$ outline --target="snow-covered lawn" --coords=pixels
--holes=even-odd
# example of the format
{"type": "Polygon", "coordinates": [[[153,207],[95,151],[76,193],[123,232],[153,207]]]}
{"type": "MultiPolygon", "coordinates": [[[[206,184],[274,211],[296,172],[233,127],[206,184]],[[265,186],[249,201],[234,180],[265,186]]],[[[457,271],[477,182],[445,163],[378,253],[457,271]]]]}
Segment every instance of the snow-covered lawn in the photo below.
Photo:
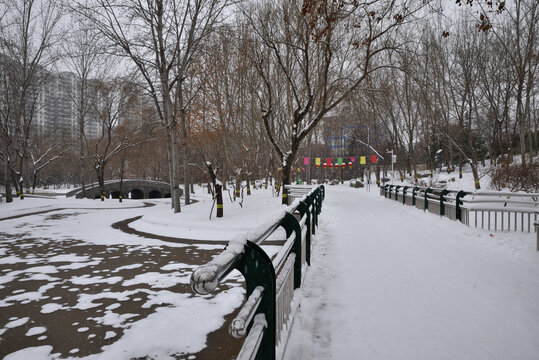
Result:
{"type": "MultiPolygon", "coordinates": [[[[195,204],[183,207],[183,213],[172,214],[169,199],[127,200],[120,204],[117,200],[99,201],[59,197],[15,199],[12,204],[0,203],[0,254],[0,359],[41,359],[79,357],[91,359],[127,359],[147,356],[158,359],[177,358],[192,358],[208,346],[209,334],[224,327],[225,316],[234,312],[242,302],[245,293],[239,272],[233,273],[215,294],[202,297],[193,295],[189,287],[190,274],[195,267],[208,261],[223,249],[223,241],[262,222],[274,211],[281,211],[280,199],[271,196],[271,190],[254,190],[252,196],[246,197],[242,208],[236,203],[225,202],[225,218],[208,220],[212,200],[198,189],[195,204]],[[138,217],[137,230],[158,235],[152,238],[130,233],[115,225],[125,220],[138,217]],[[160,239],[161,233],[169,237],[160,239]]],[[[275,255],[276,246],[267,246],[266,251],[275,255]]]]}
{"type": "Polygon", "coordinates": [[[376,188],[370,193],[360,189],[352,190],[342,187],[328,187],[319,231],[316,237],[309,271],[302,292],[301,306],[292,329],[285,359],[531,359],[538,359],[539,350],[539,253],[535,251],[535,234],[490,232],[467,227],[459,223],[380,197],[376,188]]]}
{"type": "Polygon", "coordinates": [[[145,231],[160,235],[191,239],[208,240],[230,240],[240,232],[246,232],[262,225],[276,214],[282,212],[282,207],[280,203],[280,197],[272,197],[270,189],[253,190],[251,196],[246,196],[242,206],[236,203],[232,204],[225,193],[224,197],[224,218],[215,218],[215,207],[213,217],[209,219],[210,211],[213,200],[207,196],[197,196],[198,202],[189,206],[188,210],[179,218],[166,207],[157,207],[140,219],[130,224],[130,227],[140,231],[145,231]]]}
{"type": "MultiPolygon", "coordinates": [[[[225,199],[225,218],[208,220],[212,200],[198,189],[195,197],[198,203],[183,207],[182,214],[172,214],[169,200],[126,200],[121,204],[116,200],[99,201],[58,198],[46,199],[28,197],[10,204],[0,203],[0,220],[0,234],[0,356],[9,359],[87,358],[92,359],[129,359],[133,357],[203,359],[203,351],[212,351],[213,356],[227,360],[242,343],[227,335],[228,320],[241,304],[245,294],[239,273],[232,273],[216,293],[206,296],[194,296],[189,289],[189,275],[195,267],[208,261],[223,248],[223,241],[258,227],[281,212],[280,198],[272,197],[271,190],[254,190],[242,207],[225,199]]],[[[535,234],[490,232],[472,228],[381,197],[375,185],[369,191],[340,186],[326,186],[327,193],[313,247],[311,267],[307,272],[304,287],[297,295],[302,302],[292,328],[284,359],[536,359],[539,351],[539,255],[535,250],[535,234]]],[[[271,256],[276,253],[276,246],[266,246],[271,256]]]]}

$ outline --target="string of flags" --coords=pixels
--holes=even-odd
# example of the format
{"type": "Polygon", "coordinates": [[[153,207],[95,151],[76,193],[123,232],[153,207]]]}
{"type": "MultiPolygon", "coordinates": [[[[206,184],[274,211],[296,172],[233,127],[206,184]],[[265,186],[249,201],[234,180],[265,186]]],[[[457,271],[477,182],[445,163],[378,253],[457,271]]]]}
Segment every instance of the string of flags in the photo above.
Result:
{"type": "MultiPolygon", "coordinates": [[[[315,157],[314,160],[314,164],[317,169],[322,166],[325,170],[325,168],[333,168],[335,169],[348,167],[351,168],[356,161],[356,157],[350,157],[348,162],[345,161],[345,158],[340,157],[335,159],[329,158],[322,159],[324,158],[315,157]]],[[[360,156],[359,161],[360,165],[367,165],[367,160],[370,160],[369,164],[376,164],[378,161],[378,157],[375,155],[371,155],[370,157],[366,156],[360,156]]],[[[296,172],[300,173],[302,172],[306,172],[306,167],[292,167],[292,172],[296,172]]],[[[304,157],[304,165],[309,167],[310,161],[310,157],[304,157]]],[[[282,170],[279,167],[278,170],[282,170]]]]}
{"type": "MultiPolygon", "coordinates": [[[[348,164],[342,157],[336,158],[336,162],[332,161],[335,159],[329,158],[324,159],[317,157],[314,160],[315,167],[318,168],[321,166],[324,168],[340,168],[338,167],[345,168],[347,164],[349,168],[351,168],[356,161],[356,157],[349,157],[348,164]],[[325,161],[322,163],[323,159],[325,161]]],[[[359,161],[360,165],[367,165],[367,160],[370,160],[369,164],[376,164],[378,160],[377,155],[371,155],[370,157],[366,156],[360,156],[359,161]]],[[[310,165],[310,157],[304,157],[304,165],[310,165]]]]}

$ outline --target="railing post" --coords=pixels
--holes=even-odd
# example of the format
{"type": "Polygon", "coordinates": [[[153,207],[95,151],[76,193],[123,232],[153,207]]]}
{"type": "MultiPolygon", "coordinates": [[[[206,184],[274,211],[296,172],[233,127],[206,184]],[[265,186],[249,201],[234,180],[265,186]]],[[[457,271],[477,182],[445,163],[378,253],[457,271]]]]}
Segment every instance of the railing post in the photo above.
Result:
{"type": "Polygon", "coordinates": [[[290,237],[293,232],[295,232],[295,240],[291,250],[292,253],[293,251],[296,255],[294,266],[294,288],[300,288],[301,284],[301,229],[298,220],[291,214],[287,212],[284,217],[282,221],[281,226],[285,229],[287,238],[290,237]]]}
{"type": "Polygon", "coordinates": [[[403,189],[403,204],[405,204],[406,198],[407,188],[408,190],[409,186],[404,186],[403,189]]]}
{"type": "MultiPolygon", "coordinates": [[[[257,313],[264,313],[268,325],[266,329],[256,356],[255,360],[275,360],[276,354],[276,281],[275,271],[271,260],[265,252],[257,245],[250,241],[246,241],[244,248],[244,252],[241,257],[235,268],[241,272],[245,279],[246,285],[246,298],[248,298],[258,285],[264,287],[264,294],[258,308],[257,313]]],[[[251,329],[250,323],[247,332],[251,329]]]]}
{"type": "Polygon", "coordinates": [[[389,199],[391,199],[392,189],[394,185],[389,185],[388,190],[389,199]]]}
{"type": "Polygon", "coordinates": [[[311,240],[311,216],[309,208],[309,205],[305,202],[303,201],[302,200],[297,208],[302,218],[304,214],[306,215],[306,219],[305,226],[307,230],[306,233],[306,261],[309,266],[310,266],[310,262],[311,240]]]}
{"type": "Polygon", "coordinates": [[[395,198],[394,200],[398,201],[398,191],[400,187],[400,185],[397,185],[395,188],[395,198]]]}
{"type": "Polygon", "coordinates": [[[440,194],[440,216],[444,216],[445,214],[444,196],[445,195],[449,193],[450,192],[446,189],[443,189],[440,194]]]}
{"type": "Polygon", "coordinates": [[[424,202],[424,210],[428,210],[428,193],[432,192],[432,190],[429,186],[429,188],[425,189],[424,202]]]}
{"type": "Polygon", "coordinates": [[[310,210],[311,219],[310,222],[310,232],[313,236],[315,233],[316,223],[316,219],[317,215],[316,212],[316,208],[313,196],[314,195],[310,194],[306,198],[305,202],[309,208],[310,209],[312,205],[312,211],[310,210]]]}
{"type": "Polygon", "coordinates": [[[324,185],[321,185],[318,192],[319,196],[319,201],[318,214],[322,213],[321,212],[322,207],[322,203],[325,198],[325,189],[324,185]]]}
{"type": "Polygon", "coordinates": [[[415,186],[413,189],[412,196],[412,206],[415,206],[416,204],[416,198],[417,190],[419,190],[419,187],[415,186]]]}
{"type": "Polygon", "coordinates": [[[456,219],[458,219],[461,223],[462,221],[462,217],[461,204],[462,206],[461,198],[467,195],[468,194],[464,191],[460,190],[456,195],[455,203],[456,209],[456,219]]]}

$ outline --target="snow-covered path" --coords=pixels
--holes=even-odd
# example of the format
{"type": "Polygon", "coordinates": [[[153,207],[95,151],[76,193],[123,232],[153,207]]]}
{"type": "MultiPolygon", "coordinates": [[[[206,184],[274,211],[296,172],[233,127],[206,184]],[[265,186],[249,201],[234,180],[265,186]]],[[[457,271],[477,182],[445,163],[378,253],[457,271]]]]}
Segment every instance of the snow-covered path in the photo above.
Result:
{"type": "Polygon", "coordinates": [[[326,187],[327,192],[310,268],[302,291],[303,299],[292,329],[284,359],[539,359],[539,254],[534,251],[534,234],[502,234],[473,229],[460,224],[395,202],[378,195],[375,187],[371,193],[340,187],[326,187]]]}

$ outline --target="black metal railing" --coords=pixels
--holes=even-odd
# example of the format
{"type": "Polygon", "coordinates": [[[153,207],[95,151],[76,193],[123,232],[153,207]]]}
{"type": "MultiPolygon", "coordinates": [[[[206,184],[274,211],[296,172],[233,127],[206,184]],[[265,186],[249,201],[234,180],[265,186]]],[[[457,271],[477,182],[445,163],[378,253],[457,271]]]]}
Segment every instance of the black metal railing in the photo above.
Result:
{"type": "Polygon", "coordinates": [[[291,322],[293,291],[300,287],[305,266],[310,264],[311,239],[315,231],[325,195],[325,186],[321,185],[302,197],[297,199],[283,211],[282,215],[272,220],[262,227],[245,235],[241,235],[230,241],[223,252],[214,257],[210,262],[196,269],[191,275],[191,286],[194,292],[203,295],[212,292],[223,279],[233,270],[239,270],[245,278],[247,299],[239,313],[229,326],[229,333],[236,338],[247,336],[237,359],[275,360],[279,349],[284,349],[287,339],[287,333],[281,331],[291,322]],[[270,259],[260,246],[279,228],[284,228],[286,235],[286,241],[274,258],[270,259]]]}
{"type": "Polygon", "coordinates": [[[380,188],[380,194],[386,197],[420,209],[456,220],[468,225],[490,230],[513,231],[525,231],[530,232],[534,227],[534,222],[538,220],[539,208],[539,193],[523,193],[488,191],[481,191],[467,192],[460,190],[452,190],[413,186],[405,186],[388,184],[380,188]]]}

